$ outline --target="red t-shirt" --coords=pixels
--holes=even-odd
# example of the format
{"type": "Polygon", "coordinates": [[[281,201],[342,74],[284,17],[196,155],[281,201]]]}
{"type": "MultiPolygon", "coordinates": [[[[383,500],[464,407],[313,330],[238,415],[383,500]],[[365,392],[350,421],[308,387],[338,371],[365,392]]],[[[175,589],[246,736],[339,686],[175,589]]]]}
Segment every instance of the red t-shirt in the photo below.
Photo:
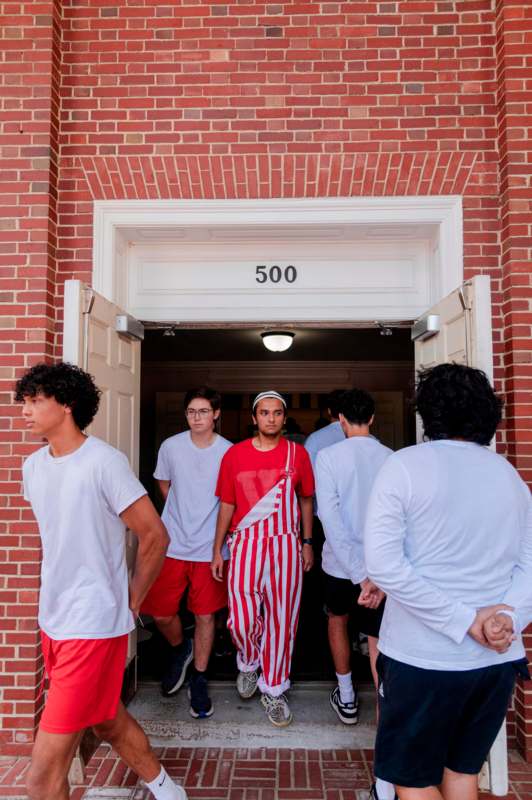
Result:
{"type": "MultiPolygon", "coordinates": [[[[248,512],[280,479],[286,465],[288,442],[282,437],[279,444],[270,451],[260,451],[252,444],[252,440],[248,439],[233,446],[226,452],[222,460],[216,490],[216,494],[222,501],[236,506],[229,529],[234,530],[240,521],[248,512]]],[[[310,497],[314,495],[314,478],[310,459],[303,445],[295,444],[294,471],[292,478],[297,496],[310,497]]]]}

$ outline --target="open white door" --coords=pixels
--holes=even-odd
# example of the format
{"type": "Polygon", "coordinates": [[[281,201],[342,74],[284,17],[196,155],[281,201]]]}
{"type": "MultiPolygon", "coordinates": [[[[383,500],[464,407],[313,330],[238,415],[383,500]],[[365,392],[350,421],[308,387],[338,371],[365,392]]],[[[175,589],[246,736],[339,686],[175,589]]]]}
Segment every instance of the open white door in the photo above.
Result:
{"type": "Polygon", "coordinates": [[[138,473],[140,396],[140,339],[128,332],[117,330],[117,319],[121,322],[127,316],[126,312],[79,281],[69,279],[65,283],[63,359],[79,366],[89,372],[102,392],[99,412],[90,428],[90,433],[103,439],[126,454],[133,469],[138,473]]]}
{"type": "MultiPolygon", "coordinates": [[[[493,378],[493,364],[490,281],[489,276],[476,276],[443,299],[415,322],[412,331],[412,337],[415,341],[415,362],[416,370],[433,366],[439,363],[450,362],[460,363],[484,370],[491,382],[493,378]]],[[[506,727],[504,723],[485,763],[479,779],[479,787],[497,796],[505,796],[508,791],[508,777],[506,727]]],[[[422,430],[418,419],[418,440],[422,440],[422,430]]]]}
{"type": "Polygon", "coordinates": [[[493,377],[493,357],[492,346],[490,277],[479,274],[444,298],[416,321],[413,328],[412,337],[415,341],[415,356],[416,370],[422,367],[429,367],[439,363],[450,362],[463,363],[483,370],[491,381],[493,377]]]}
{"type": "MultiPolygon", "coordinates": [[[[99,437],[123,452],[128,458],[132,468],[138,475],[139,449],[140,388],[140,340],[142,336],[142,326],[114,304],[78,280],[66,280],[65,285],[63,343],[63,360],[74,364],[89,372],[102,392],[99,411],[87,432],[99,437]]],[[[84,766],[97,744],[88,736],[83,741],[73,765],[72,777],[82,778],[84,766]]],[[[136,655],[137,639],[136,630],[129,635],[127,662],[133,692],[136,685],[136,655]]],[[[126,556],[129,570],[133,568],[136,552],[136,538],[128,532],[126,539],[126,556]]]]}

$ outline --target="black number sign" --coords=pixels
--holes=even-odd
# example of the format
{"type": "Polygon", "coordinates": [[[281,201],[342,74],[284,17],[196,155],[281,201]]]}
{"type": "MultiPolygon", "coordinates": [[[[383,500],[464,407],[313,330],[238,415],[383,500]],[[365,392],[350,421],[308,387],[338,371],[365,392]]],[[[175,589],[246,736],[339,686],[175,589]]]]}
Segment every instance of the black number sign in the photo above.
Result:
{"type": "Polygon", "coordinates": [[[277,265],[273,265],[269,267],[265,265],[258,265],[256,268],[256,283],[263,284],[269,283],[278,284],[282,281],[289,284],[293,284],[297,279],[298,275],[297,270],[293,265],[288,265],[283,268],[277,265]]]}

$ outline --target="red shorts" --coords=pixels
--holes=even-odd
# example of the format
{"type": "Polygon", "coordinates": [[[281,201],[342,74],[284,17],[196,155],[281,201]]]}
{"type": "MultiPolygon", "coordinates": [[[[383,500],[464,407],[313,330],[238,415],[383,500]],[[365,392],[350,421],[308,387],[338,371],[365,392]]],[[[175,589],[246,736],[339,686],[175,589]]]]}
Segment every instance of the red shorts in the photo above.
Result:
{"type": "Polygon", "coordinates": [[[76,732],[115,718],[119,703],[127,655],[128,635],[104,639],[75,639],[60,641],[51,639],[41,630],[41,640],[46,672],[49,678],[49,689],[39,728],[49,733],[64,734],[76,732]]]}
{"type": "Polygon", "coordinates": [[[218,582],[212,576],[210,562],[200,562],[188,561],[166,557],[161,572],[150,589],[141,607],[141,612],[156,617],[167,617],[172,616],[178,612],[181,599],[188,586],[188,594],[187,605],[191,612],[198,615],[211,614],[228,605],[226,572],[224,568],[224,581],[218,582]]]}

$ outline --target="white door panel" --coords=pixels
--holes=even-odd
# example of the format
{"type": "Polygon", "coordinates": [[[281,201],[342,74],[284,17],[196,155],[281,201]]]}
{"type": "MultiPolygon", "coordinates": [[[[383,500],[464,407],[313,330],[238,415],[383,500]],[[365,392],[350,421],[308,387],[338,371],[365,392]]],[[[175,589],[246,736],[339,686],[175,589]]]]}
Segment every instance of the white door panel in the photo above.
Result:
{"type": "MultiPolygon", "coordinates": [[[[428,368],[440,363],[455,362],[481,369],[486,373],[489,379],[493,380],[493,365],[491,311],[490,280],[488,276],[476,276],[431,308],[421,319],[436,314],[440,317],[439,332],[424,340],[418,340],[415,344],[415,361],[416,371],[421,368],[428,368]]],[[[508,781],[506,727],[504,723],[479,777],[479,787],[497,796],[506,796],[508,789],[508,781]]],[[[422,429],[418,419],[418,440],[422,441],[422,429]]]]}
{"type": "Polygon", "coordinates": [[[462,363],[482,369],[491,380],[493,373],[492,336],[491,329],[491,300],[489,276],[480,275],[473,278],[447,296],[426,312],[421,319],[436,314],[440,319],[440,331],[429,338],[415,342],[415,355],[416,369],[429,367],[439,363],[450,362],[462,363]]]}
{"type": "Polygon", "coordinates": [[[140,342],[126,337],[115,330],[116,317],[126,313],[120,308],[78,281],[66,281],[65,286],[65,324],[63,358],[84,368],[93,376],[102,393],[99,411],[89,430],[92,434],[105,440],[126,454],[134,470],[138,473],[138,457],[140,398],[140,342]]]}
{"type": "MultiPolygon", "coordinates": [[[[140,342],[126,337],[115,330],[117,315],[126,314],[123,310],[79,281],[71,280],[65,282],[63,359],[80,366],[91,374],[102,392],[98,414],[87,431],[113,445],[127,456],[134,471],[138,474],[140,411],[140,342]]],[[[129,571],[133,568],[136,550],[136,537],[128,532],[126,544],[126,553],[129,571]]],[[[136,649],[136,631],[130,635],[129,660],[136,649]]]]}

